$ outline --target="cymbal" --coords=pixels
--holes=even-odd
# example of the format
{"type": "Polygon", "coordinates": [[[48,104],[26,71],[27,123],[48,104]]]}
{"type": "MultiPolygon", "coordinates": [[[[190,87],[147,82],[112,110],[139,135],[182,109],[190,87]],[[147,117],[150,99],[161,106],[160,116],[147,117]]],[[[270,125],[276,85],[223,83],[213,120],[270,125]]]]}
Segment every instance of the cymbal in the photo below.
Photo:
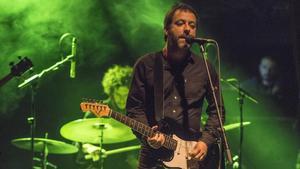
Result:
{"type": "MultiPolygon", "coordinates": [[[[46,144],[47,148],[47,152],[50,154],[70,154],[78,152],[78,148],[77,147],[70,144],[65,143],[65,142],[42,138],[34,138],[34,151],[37,152],[43,152],[46,144]]],[[[30,150],[31,150],[31,138],[18,138],[11,141],[11,143],[15,146],[21,149],[30,150]]]]}
{"type": "MultiPolygon", "coordinates": [[[[226,131],[232,130],[238,128],[239,128],[241,123],[237,122],[239,123],[234,123],[226,125],[224,125],[225,132],[226,131]]],[[[251,122],[247,121],[248,122],[243,122],[243,126],[247,126],[251,124],[251,122]]]]}
{"type": "Polygon", "coordinates": [[[67,139],[78,142],[97,144],[100,144],[101,129],[103,129],[103,144],[107,144],[124,142],[132,140],[136,138],[133,134],[130,128],[115,120],[110,118],[89,118],[87,119],[80,119],[73,121],[70,122],[62,126],[60,130],[61,135],[67,139]]]}

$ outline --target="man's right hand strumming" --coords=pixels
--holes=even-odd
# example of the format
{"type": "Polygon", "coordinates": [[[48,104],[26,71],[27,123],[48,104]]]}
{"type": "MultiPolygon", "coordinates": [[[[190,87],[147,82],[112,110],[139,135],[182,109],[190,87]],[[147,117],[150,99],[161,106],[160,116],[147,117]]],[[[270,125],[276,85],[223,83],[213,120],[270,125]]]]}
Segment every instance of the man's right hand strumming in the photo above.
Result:
{"type": "MultiPolygon", "coordinates": [[[[164,134],[157,132],[159,133],[157,133],[152,137],[148,137],[147,140],[148,143],[152,148],[157,149],[161,147],[164,143],[165,142],[165,138],[164,134]]],[[[154,126],[151,128],[155,131],[159,130],[158,129],[158,126],[156,126],[158,125],[154,126]]]]}

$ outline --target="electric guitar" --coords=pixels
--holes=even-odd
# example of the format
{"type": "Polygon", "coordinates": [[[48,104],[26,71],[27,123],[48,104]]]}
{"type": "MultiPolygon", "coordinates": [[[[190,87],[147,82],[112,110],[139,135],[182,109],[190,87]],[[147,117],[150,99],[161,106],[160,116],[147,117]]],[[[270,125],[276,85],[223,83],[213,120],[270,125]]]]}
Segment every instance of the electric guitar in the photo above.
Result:
{"type": "Polygon", "coordinates": [[[33,66],[32,62],[31,61],[31,60],[26,57],[23,58],[19,57],[20,61],[16,64],[15,65],[12,61],[12,63],[10,63],[11,68],[10,73],[1,79],[0,80],[0,87],[2,86],[14,77],[16,76],[20,76],[28,70],[32,68],[33,66]]]}
{"type": "MultiPolygon", "coordinates": [[[[211,162],[208,162],[208,154],[205,160],[200,162],[192,159],[189,155],[189,153],[197,143],[196,141],[186,141],[180,138],[175,135],[169,135],[162,133],[165,137],[165,143],[161,146],[171,152],[170,156],[167,158],[161,159],[166,167],[170,168],[189,169],[211,169],[211,162]]],[[[93,102],[87,101],[85,102],[81,102],[80,107],[83,112],[91,112],[98,117],[111,117],[120,122],[126,125],[135,131],[143,135],[143,136],[150,137],[154,136],[157,132],[153,131],[152,128],[144,124],[122,114],[114,111],[109,108],[109,106],[104,104],[100,102],[93,102]]],[[[218,161],[216,160],[214,163],[218,161]]]]}

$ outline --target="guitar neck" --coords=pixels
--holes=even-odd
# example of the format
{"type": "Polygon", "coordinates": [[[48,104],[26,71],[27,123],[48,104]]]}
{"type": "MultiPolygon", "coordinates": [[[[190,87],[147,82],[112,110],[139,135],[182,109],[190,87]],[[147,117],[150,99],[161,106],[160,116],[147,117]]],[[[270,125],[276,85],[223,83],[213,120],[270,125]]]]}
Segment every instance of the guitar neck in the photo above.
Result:
{"type": "Polygon", "coordinates": [[[11,73],[7,75],[1,79],[0,80],[0,87],[4,85],[5,84],[14,77],[11,73]]]}
{"type": "MultiPolygon", "coordinates": [[[[154,136],[157,133],[154,131],[148,126],[140,122],[126,116],[122,114],[111,110],[110,113],[110,117],[111,117],[120,122],[126,125],[135,131],[143,135],[143,136],[150,137],[154,136]]],[[[172,150],[176,150],[177,145],[177,141],[172,138],[171,136],[164,134],[165,138],[165,141],[163,145],[166,148],[172,150]]]]}

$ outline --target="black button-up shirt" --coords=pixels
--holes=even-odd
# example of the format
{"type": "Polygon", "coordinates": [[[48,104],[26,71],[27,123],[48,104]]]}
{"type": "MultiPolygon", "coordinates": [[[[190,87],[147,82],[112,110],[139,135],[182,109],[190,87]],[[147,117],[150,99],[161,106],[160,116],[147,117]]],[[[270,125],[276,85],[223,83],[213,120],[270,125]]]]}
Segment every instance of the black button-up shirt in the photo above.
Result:
{"type": "MultiPolygon", "coordinates": [[[[209,117],[204,128],[200,139],[209,145],[214,142],[218,132],[219,123],[218,123],[216,107],[213,98],[212,91],[210,87],[208,77],[203,58],[191,53],[187,59],[181,65],[170,65],[161,52],[147,54],[139,59],[135,64],[133,77],[127,101],[126,109],[128,116],[150,126],[152,126],[156,124],[154,112],[154,94],[153,83],[159,83],[154,81],[153,73],[155,60],[155,56],[163,57],[164,89],[164,107],[164,118],[169,119],[169,123],[175,134],[180,136],[185,139],[189,139],[189,131],[200,131],[201,123],[201,110],[205,97],[208,102],[207,114],[208,112],[209,117]]],[[[212,81],[214,85],[218,102],[220,99],[218,87],[218,77],[215,71],[209,63],[209,69],[212,75],[212,81]]],[[[224,120],[224,110],[222,113],[222,120],[224,120]]]]}

